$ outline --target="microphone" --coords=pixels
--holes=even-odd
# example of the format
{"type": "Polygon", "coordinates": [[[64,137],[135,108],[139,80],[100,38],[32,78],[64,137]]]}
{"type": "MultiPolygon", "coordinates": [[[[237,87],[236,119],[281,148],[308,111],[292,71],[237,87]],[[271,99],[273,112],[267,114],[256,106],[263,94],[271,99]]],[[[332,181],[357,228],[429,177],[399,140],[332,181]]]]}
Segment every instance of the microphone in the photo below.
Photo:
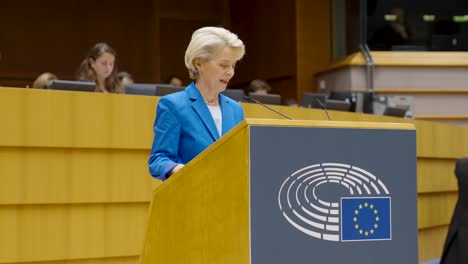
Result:
{"type": "Polygon", "coordinates": [[[316,101],[325,112],[328,119],[328,121],[332,121],[331,120],[326,107],[320,100],[316,99],[316,101]]]}
{"type": "Polygon", "coordinates": [[[248,96],[243,96],[243,98],[244,100],[259,104],[260,105],[280,115],[290,120],[294,120],[292,118],[272,108],[264,104],[259,101],[252,98],[248,96]]]}

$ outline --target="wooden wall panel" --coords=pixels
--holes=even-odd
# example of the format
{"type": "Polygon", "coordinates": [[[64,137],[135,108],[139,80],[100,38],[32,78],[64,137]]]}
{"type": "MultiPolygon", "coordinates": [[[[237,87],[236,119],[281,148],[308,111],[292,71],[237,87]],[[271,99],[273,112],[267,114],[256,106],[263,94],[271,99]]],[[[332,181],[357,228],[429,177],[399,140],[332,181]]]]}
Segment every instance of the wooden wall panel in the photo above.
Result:
{"type": "Polygon", "coordinates": [[[419,245],[418,244],[419,250],[419,261],[426,261],[438,258],[440,258],[442,254],[443,248],[444,243],[447,235],[448,230],[448,226],[441,226],[437,227],[419,230],[419,237],[418,241],[419,245]]]}
{"type": "Polygon", "coordinates": [[[133,256],[127,256],[111,257],[105,258],[83,259],[73,259],[63,260],[52,261],[30,262],[23,262],[20,264],[132,264],[139,263],[139,257],[140,256],[137,255],[133,256]]]}
{"type": "Polygon", "coordinates": [[[142,264],[167,263],[181,263],[200,264],[211,263],[240,264],[249,262],[249,211],[248,132],[245,123],[234,129],[228,134],[217,142],[216,146],[212,146],[194,159],[177,174],[168,179],[163,185],[154,192],[149,221],[153,224],[148,227],[142,255],[142,264]]]}
{"type": "Polygon", "coordinates": [[[151,194],[151,179],[148,175],[147,160],[150,152],[146,150],[120,150],[73,148],[30,148],[26,147],[14,148],[8,148],[2,147],[0,151],[0,173],[3,182],[0,186],[0,204],[12,205],[17,203],[26,204],[77,203],[122,202],[146,202],[150,200],[151,194]]]}
{"type": "Polygon", "coordinates": [[[0,16],[0,30],[2,37],[0,41],[0,51],[2,55],[0,62],[0,84],[27,83],[32,86],[32,81],[41,73],[48,71],[55,73],[62,79],[73,79],[80,63],[88,51],[95,43],[103,41],[109,43],[118,53],[118,67],[134,74],[135,79],[143,81],[158,80],[158,74],[156,67],[155,54],[151,51],[158,46],[153,37],[156,26],[156,21],[153,17],[152,0],[143,0],[130,2],[125,0],[111,0],[97,1],[85,0],[81,1],[75,0],[69,1],[49,0],[39,2],[31,0],[27,1],[2,1],[2,16],[0,16]]]}
{"type": "Polygon", "coordinates": [[[16,89],[1,88],[0,93],[0,122],[3,126],[0,143],[0,175],[5,180],[0,189],[0,263],[39,262],[102,263],[136,263],[142,244],[147,217],[151,189],[161,183],[150,178],[146,164],[152,137],[152,126],[156,97],[109,95],[90,93],[16,89]],[[124,140],[111,140],[117,134],[124,140]]]}
{"type": "Polygon", "coordinates": [[[170,75],[176,75],[180,77],[186,86],[192,81],[189,77],[184,61],[185,52],[190,40],[192,33],[197,29],[206,26],[220,26],[228,28],[229,22],[229,0],[198,0],[194,1],[190,0],[179,0],[177,1],[159,1],[159,28],[160,48],[159,52],[160,56],[160,71],[161,81],[165,81],[170,75]]]}
{"type": "MultiPolygon", "coordinates": [[[[22,261],[28,262],[41,261],[48,263],[137,263],[136,255],[140,255],[151,187],[161,184],[148,175],[146,163],[152,137],[152,126],[157,98],[154,97],[0,88],[0,122],[3,126],[0,139],[0,173],[5,181],[0,187],[0,239],[0,263],[22,261]],[[109,225],[108,229],[99,227],[109,225]]],[[[333,120],[351,121],[400,122],[413,122],[417,128],[418,182],[418,219],[420,262],[440,255],[439,248],[445,238],[445,229],[450,220],[457,197],[453,169],[456,158],[468,155],[468,129],[429,122],[407,120],[389,117],[330,111],[333,120]]],[[[327,120],[322,110],[272,106],[277,109],[297,119],[327,120]]],[[[254,104],[243,104],[246,118],[282,118],[273,112],[254,104]]],[[[225,163],[230,159],[222,159],[218,163],[225,163]]]]}
{"type": "Polygon", "coordinates": [[[231,85],[236,88],[245,88],[252,79],[266,79],[273,87],[273,92],[281,94],[285,98],[298,98],[303,91],[313,90],[315,86],[314,73],[330,64],[329,0],[320,1],[242,0],[179,0],[175,1],[143,0],[130,2],[125,0],[83,1],[74,0],[68,1],[50,0],[39,2],[30,0],[20,2],[8,1],[2,4],[3,14],[0,19],[0,86],[19,87],[31,86],[34,79],[41,73],[47,71],[55,73],[62,79],[74,79],[77,68],[91,46],[100,41],[109,42],[118,52],[118,69],[130,72],[137,82],[163,82],[171,74],[179,75],[187,84],[190,80],[182,60],[192,32],[199,27],[209,25],[226,27],[239,35],[246,45],[247,51],[246,56],[240,64],[231,85]]]}
{"type": "Polygon", "coordinates": [[[295,50],[295,16],[294,1],[268,0],[237,0],[230,2],[231,6],[231,19],[232,31],[236,33],[243,40],[246,45],[246,55],[238,67],[234,82],[242,84],[238,88],[246,87],[251,80],[256,79],[264,79],[270,82],[275,92],[282,94],[295,94],[296,57],[295,50]],[[286,84],[279,82],[279,80],[286,80],[286,84]]]}
{"type": "Polygon", "coordinates": [[[144,227],[147,222],[148,202],[143,203],[85,204],[69,205],[65,204],[47,205],[24,205],[0,206],[0,259],[0,263],[31,261],[48,261],[72,259],[103,258],[139,255],[144,235],[144,227]]]}
{"type": "Polygon", "coordinates": [[[457,192],[447,192],[445,193],[438,193],[422,194],[418,194],[418,227],[419,229],[435,227],[440,226],[447,226],[450,222],[455,206],[458,196],[457,192]]]}
{"type": "Polygon", "coordinates": [[[190,40],[191,35],[195,30],[204,26],[208,26],[219,25],[219,23],[207,20],[188,20],[168,18],[162,18],[160,21],[161,56],[160,57],[161,65],[161,69],[160,69],[162,81],[165,81],[169,76],[174,75],[179,76],[183,81],[184,85],[188,85],[192,81],[189,77],[188,71],[184,62],[185,52],[190,40]]]}
{"type": "Polygon", "coordinates": [[[417,171],[418,175],[417,179],[418,181],[418,193],[450,192],[458,191],[457,179],[454,173],[456,159],[436,159],[418,158],[417,171]]]}
{"type": "Polygon", "coordinates": [[[331,19],[331,4],[330,0],[313,1],[303,0],[296,0],[296,32],[297,36],[296,40],[297,52],[297,89],[298,99],[305,92],[314,92],[317,88],[317,82],[314,75],[328,66],[331,60],[331,27],[330,23],[331,19]]]}
{"type": "Polygon", "coordinates": [[[36,262],[37,261],[29,262],[30,261],[25,262],[21,262],[21,264],[134,264],[139,263],[139,257],[140,256],[137,255],[133,256],[126,256],[112,257],[104,258],[82,259],[68,259],[48,261],[44,261],[36,262]]]}
{"type": "Polygon", "coordinates": [[[229,22],[229,2],[224,0],[187,0],[165,1],[160,0],[158,3],[160,11],[160,18],[182,20],[199,21],[208,20],[208,21],[212,20],[219,21],[219,25],[225,22],[229,22]]]}

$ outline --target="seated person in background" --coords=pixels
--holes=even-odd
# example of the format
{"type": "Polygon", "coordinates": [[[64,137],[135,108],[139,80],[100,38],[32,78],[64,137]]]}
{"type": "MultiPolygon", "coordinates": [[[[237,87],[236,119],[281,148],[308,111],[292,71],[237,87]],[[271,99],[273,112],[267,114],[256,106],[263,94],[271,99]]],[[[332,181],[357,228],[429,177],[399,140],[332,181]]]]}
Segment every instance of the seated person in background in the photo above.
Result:
{"type": "Polygon", "coordinates": [[[181,78],[180,78],[175,75],[171,75],[166,81],[165,83],[176,86],[183,86],[183,82],[182,82],[181,78]]]}
{"type": "Polygon", "coordinates": [[[372,37],[370,41],[371,46],[373,50],[392,50],[392,46],[405,45],[409,45],[409,35],[408,28],[405,17],[405,13],[404,9],[400,8],[393,8],[390,12],[390,14],[394,19],[384,26],[376,30],[372,37]]]}
{"type": "Polygon", "coordinates": [[[96,92],[109,93],[124,93],[123,87],[121,86],[117,76],[117,68],[115,67],[116,53],[107,43],[98,43],[89,51],[87,56],[82,62],[79,68],[77,76],[79,81],[88,81],[96,83],[96,92]]]}
{"type": "Polygon", "coordinates": [[[45,72],[37,77],[33,84],[31,88],[46,89],[49,84],[53,81],[58,79],[56,75],[49,72],[45,72]]]}
{"type": "Polygon", "coordinates": [[[264,94],[268,94],[271,90],[272,89],[270,85],[265,81],[257,79],[258,80],[253,80],[249,85],[249,90],[251,93],[264,94]]]}
{"type": "Polygon", "coordinates": [[[291,98],[288,99],[284,101],[286,102],[284,104],[287,106],[295,107],[299,107],[299,105],[295,99],[291,98]]]}
{"type": "Polygon", "coordinates": [[[235,72],[235,65],[244,55],[245,47],[242,41],[234,34],[224,28],[216,27],[204,27],[194,32],[185,54],[185,64],[189,72],[190,78],[194,80],[185,90],[161,97],[157,105],[156,118],[154,125],[154,138],[148,164],[151,175],[163,181],[179,170],[187,163],[239,123],[244,119],[243,110],[240,104],[222,94],[235,72]]]}
{"type": "Polygon", "coordinates": [[[120,85],[124,87],[127,84],[133,84],[134,82],[134,81],[131,75],[127,72],[122,71],[117,74],[118,79],[120,83],[120,85]]]}

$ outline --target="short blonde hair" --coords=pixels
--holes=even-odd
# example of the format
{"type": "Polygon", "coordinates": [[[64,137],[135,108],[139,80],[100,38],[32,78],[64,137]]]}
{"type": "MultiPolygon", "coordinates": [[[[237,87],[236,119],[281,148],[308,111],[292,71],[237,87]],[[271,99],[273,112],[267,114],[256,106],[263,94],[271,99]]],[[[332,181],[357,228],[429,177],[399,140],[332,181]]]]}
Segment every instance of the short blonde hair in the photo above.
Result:
{"type": "Polygon", "coordinates": [[[204,61],[210,60],[216,51],[221,48],[233,48],[238,56],[237,60],[240,60],[244,56],[245,50],[245,46],[241,40],[237,36],[237,35],[221,27],[204,27],[195,31],[192,35],[192,37],[185,54],[185,64],[188,70],[191,79],[196,79],[198,76],[198,72],[194,64],[194,59],[200,59],[204,61]]]}
{"type": "Polygon", "coordinates": [[[32,86],[32,88],[44,89],[53,81],[58,79],[56,75],[48,72],[46,72],[37,77],[32,86]]]}

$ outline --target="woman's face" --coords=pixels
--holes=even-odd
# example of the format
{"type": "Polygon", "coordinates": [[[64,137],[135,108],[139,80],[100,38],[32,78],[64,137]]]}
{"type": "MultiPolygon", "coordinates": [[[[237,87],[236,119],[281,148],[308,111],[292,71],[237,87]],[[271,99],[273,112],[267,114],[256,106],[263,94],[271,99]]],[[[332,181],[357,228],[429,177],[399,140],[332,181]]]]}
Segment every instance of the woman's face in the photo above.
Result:
{"type": "Polygon", "coordinates": [[[235,65],[237,61],[237,57],[234,48],[222,48],[215,52],[210,60],[204,62],[202,61],[196,61],[195,65],[197,66],[198,72],[199,74],[197,79],[197,83],[200,82],[207,86],[208,88],[216,91],[217,92],[221,92],[225,90],[230,80],[234,75],[235,71],[235,65]]]}
{"type": "Polygon", "coordinates": [[[103,80],[109,77],[113,70],[114,66],[115,59],[114,55],[111,54],[106,52],[107,53],[104,53],[95,60],[91,60],[91,67],[94,69],[96,76],[97,79],[103,80]]]}

